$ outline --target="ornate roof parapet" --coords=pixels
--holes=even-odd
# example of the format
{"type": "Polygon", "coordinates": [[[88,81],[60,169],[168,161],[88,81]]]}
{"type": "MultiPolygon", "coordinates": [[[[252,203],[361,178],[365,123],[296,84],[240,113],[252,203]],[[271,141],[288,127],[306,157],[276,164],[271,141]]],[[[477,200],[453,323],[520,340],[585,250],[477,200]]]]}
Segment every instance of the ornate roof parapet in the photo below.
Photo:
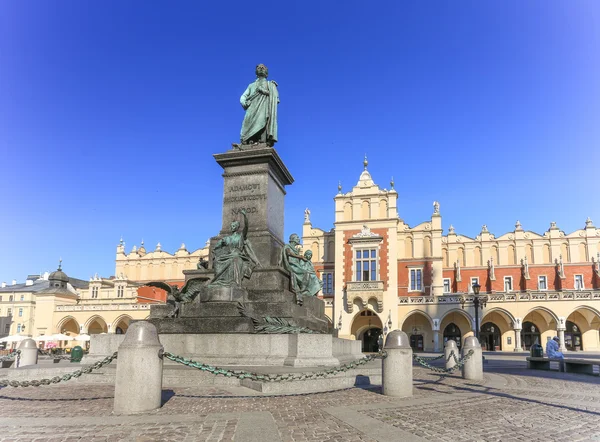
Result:
{"type": "Polygon", "coordinates": [[[593,222],[590,217],[587,217],[585,224],[585,229],[595,229],[595,225],[594,227],[593,222]]]}

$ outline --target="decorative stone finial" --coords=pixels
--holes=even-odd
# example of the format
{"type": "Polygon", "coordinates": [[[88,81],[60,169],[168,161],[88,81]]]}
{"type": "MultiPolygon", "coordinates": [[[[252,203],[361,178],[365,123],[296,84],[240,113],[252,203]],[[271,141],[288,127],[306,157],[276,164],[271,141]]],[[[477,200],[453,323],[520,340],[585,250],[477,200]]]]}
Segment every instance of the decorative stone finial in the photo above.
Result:
{"type": "Polygon", "coordinates": [[[341,181],[339,181],[338,184],[338,194],[341,194],[342,192],[342,188],[341,181]]]}
{"type": "Polygon", "coordinates": [[[515,226],[515,230],[522,230],[522,226],[519,220],[517,220],[515,226]]]}
{"type": "Polygon", "coordinates": [[[62,259],[60,256],[59,261],[58,271],[61,271],[62,265],[62,259]]]}
{"type": "Polygon", "coordinates": [[[363,163],[364,167],[364,170],[367,170],[368,162],[366,152],[365,154],[363,163]]]}
{"type": "Polygon", "coordinates": [[[585,224],[586,228],[590,228],[594,227],[593,224],[593,222],[590,217],[587,217],[585,224]]]}
{"type": "Polygon", "coordinates": [[[185,243],[182,242],[181,247],[180,245],[180,250],[185,250],[186,248],[185,243]]]}
{"type": "Polygon", "coordinates": [[[391,190],[395,190],[394,185],[395,187],[395,184],[393,176],[392,175],[390,183],[391,189],[391,190]]]}
{"type": "Polygon", "coordinates": [[[124,245],[124,241],[122,235],[119,242],[119,243],[122,247],[124,245]]]}
{"type": "Polygon", "coordinates": [[[137,247],[135,244],[132,249],[132,253],[138,252],[137,251],[137,247]]]}
{"type": "Polygon", "coordinates": [[[144,241],[142,238],[141,243],[141,247],[145,246],[144,245],[144,241]]]}
{"type": "Polygon", "coordinates": [[[434,215],[439,215],[440,213],[440,205],[438,201],[434,201],[433,203],[434,211],[434,215]]]}
{"type": "Polygon", "coordinates": [[[481,233],[485,233],[489,232],[486,224],[485,223],[482,227],[481,233]]]}
{"type": "Polygon", "coordinates": [[[159,242],[158,241],[155,251],[161,251],[161,243],[159,242]]]}
{"type": "Polygon", "coordinates": [[[557,225],[555,221],[552,221],[550,224],[550,229],[557,229],[557,225]]]}
{"type": "Polygon", "coordinates": [[[449,227],[448,233],[451,234],[455,234],[455,229],[452,224],[449,227]]]}
{"type": "Polygon", "coordinates": [[[304,223],[310,223],[310,216],[311,212],[309,208],[306,208],[304,212],[304,223]]]}

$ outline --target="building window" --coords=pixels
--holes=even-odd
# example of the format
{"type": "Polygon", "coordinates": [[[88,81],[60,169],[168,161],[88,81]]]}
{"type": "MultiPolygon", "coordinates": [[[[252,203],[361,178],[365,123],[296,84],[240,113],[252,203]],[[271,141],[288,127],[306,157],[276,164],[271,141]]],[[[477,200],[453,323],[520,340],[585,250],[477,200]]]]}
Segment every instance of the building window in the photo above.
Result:
{"type": "Polygon", "coordinates": [[[13,297],[11,294],[9,297],[9,302],[12,302],[13,301],[13,297]]]}
{"type": "Polygon", "coordinates": [[[421,291],[423,290],[422,281],[422,269],[410,269],[410,291],[421,291]]]}
{"type": "Polygon", "coordinates": [[[21,295],[20,297],[20,301],[24,301],[25,299],[25,295],[21,295]]]}
{"type": "Polygon", "coordinates": [[[575,290],[584,290],[584,288],[583,275],[579,274],[578,275],[574,275],[575,281],[575,290]]]}
{"type": "Polygon", "coordinates": [[[322,275],[323,288],[322,291],[323,295],[332,295],[333,293],[333,273],[329,272],[323,272],[322,275]]]}
{"type": "Polygon", "coordinates": [[[92,299],[94,299],[98,298],[98,287],[93,287],[92,290],[92,296],[91,294],[92,299]]]}
{"type": "Polygon", "coordinates": [[[468,292],[471,293],[473,293],[473,288],[472,290],[473,285],[478,284],[479,284],[479,277],[471,277],[470,280],[470,284],[468,288],[468,292]]]}
{"type": "Polygon", "coordinates": [[[547,290],[547,277],[545,276],[538,276],[538,290],[543,291],[547,290]]]}
{"type": "Polygon", "coordinates": [[[2,296],[0,296],[0,302],[2,302],[2,296]]]}
{"type": "Polygon", "coordinates": [[[444,278],[443,283],[443,293],[451,293],[451,279],[449,278],[444,278]]]}
{"type": "Polygon", "coordinates": [[[355,264],[356,268],[356,281],[377,281],[377,262],[376,264],[377,250],[375,249],[365,249],[363,250],[356,250],[356,260],[355,264]]]}
{"type": "Polygon", "coordinates": [[[21,331],[21,324],[18,324],[17,329],[17,333],[20,333],[21,331]]]}
{"type": "Polygon", "coordinates": [[[10,324],[6,324],[5,327],[5,333],[10,333],[10,324]]]}
{"type": "Polygon", "coordinates": [[[123,298],[124,294],[124,287],[122,286],[118,286],[117,289],[117,297],[119,298],[123,298]]]}
{"type": "Polygon", "coordinates": [[[504,279],[504,291],[507,292],[511,292],[513,288],[512,283],[512,277],[510,276],[505,276],[504,279]]]}
{"type": "Polygon", "coordinates": [[[7,316],[12,316],[12,308],[8,308],[7,311],[7,316]]]}
{"type": "Polygon", "coordinates": [[[18,312],[18,316],[21,317],[23,316],[23,308],[19,308],[18,312]]]}

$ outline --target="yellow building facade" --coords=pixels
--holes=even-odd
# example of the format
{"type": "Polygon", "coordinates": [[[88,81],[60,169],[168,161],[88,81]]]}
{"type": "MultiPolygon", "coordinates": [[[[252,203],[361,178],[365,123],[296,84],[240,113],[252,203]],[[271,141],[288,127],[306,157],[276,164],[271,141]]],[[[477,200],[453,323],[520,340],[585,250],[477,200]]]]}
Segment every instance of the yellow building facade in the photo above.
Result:
{"type": "Polygon", "coordinates": [[[398,195],[391,181],[389,190],[381,188],[372,179],[365,160],[364,168],[355,186],[347,193],[340,188],[334,198],[335,228],[327,232],[312,225],[308,208],[303,226],[303,247],[312,249],[315,268],[324,281],[332,279],[332,286],[324,285],[322,296],[327,306],[327,313],[340,337],[362,340],[364,351],[376,351],[378,336],[399,328],[408,334],[415,351],[441,351],[446,340],[455,339],[459,345],[480,326],[482,344],[486,350],[518,351],[528,349],[536,340],[543,345],[553,336],[559,336],[562,350],[585,351],[600,351],[600,231],[588,217],[580,230],[566,234],[553,221],[545,233],[526,231],[518,220],[512,230],[497,236],[483,226],[480,233],[473,238],[457,233],[451,224],[444,236],[440,204],[436,201],[428,218],[414,226],[407,224],[398,213],[398,195]],[[479,325],[475,323],[472,284],[479,284],[486,306],[478,312],[479,325]]]}

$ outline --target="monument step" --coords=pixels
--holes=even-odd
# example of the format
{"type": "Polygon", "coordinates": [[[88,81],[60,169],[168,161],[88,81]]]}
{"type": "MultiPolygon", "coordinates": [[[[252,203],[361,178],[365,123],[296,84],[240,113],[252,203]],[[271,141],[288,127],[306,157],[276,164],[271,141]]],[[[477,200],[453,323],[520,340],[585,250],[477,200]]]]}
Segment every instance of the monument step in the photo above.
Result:
{"type": "Polygon", "coordinates": [[[235,334],[240,333],[254,333],[253,321],[249,318],[239,316],[237,317],[214,317],[192,318],[150,318],[148,321],[154,324],[157,328],[160,334],[185,334],[231,333],[235,334]]]}

